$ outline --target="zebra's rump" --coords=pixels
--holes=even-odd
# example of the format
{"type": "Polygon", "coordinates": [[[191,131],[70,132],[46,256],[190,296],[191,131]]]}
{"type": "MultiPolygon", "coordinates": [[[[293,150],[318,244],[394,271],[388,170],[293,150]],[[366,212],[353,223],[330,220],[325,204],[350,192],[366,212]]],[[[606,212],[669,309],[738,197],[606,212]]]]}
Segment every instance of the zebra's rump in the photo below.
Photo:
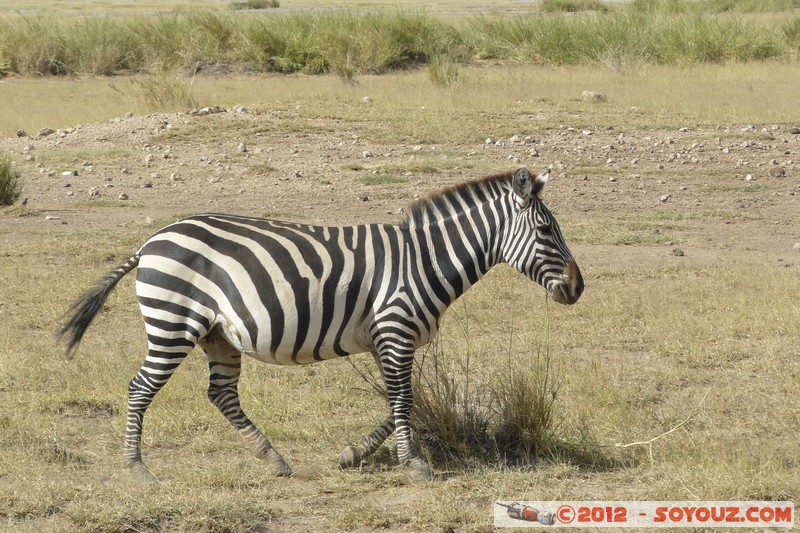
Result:
{"type": "Polygon", "coordinates": [[[137,293],[145,320],[151,345],[167,347],[183,340],[195,343],[218,325],[227,339],[243,352],[270,363],[283,364],[303,364],[373,349],[369,330],[375,315],[389,296],[386,278],[397,278],[400,230],[393,226],[376,225],[344,227],[322,227],[227,215],[197,215],[172,224],[155,235],[142,247],[137,279],[137,293]],[[172,323],[172,331],[164,331],[160,324],[172,323]]]}

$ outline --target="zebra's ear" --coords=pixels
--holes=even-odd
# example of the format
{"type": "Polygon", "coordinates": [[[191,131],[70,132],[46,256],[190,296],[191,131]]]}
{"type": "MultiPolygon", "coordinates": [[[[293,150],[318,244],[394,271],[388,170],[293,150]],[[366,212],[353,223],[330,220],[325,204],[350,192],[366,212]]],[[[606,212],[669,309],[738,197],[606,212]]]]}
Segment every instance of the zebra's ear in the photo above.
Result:
{"type": "Polygon", "coordinates": [[[533,188],[533,179],[529,172],[526,168],[520,168],[515,173],[512,179],[512,188],[515,195],[525,202],[526,202],[530,199],[533,188]]]}
{"type": "Polygon", "coordinates": [[[538,196],[539,196],[544,187],[548,181],[550,176],[550,172],[552,168],[551,166],[536,177],[533,181],[532,194],[538,196]]]}

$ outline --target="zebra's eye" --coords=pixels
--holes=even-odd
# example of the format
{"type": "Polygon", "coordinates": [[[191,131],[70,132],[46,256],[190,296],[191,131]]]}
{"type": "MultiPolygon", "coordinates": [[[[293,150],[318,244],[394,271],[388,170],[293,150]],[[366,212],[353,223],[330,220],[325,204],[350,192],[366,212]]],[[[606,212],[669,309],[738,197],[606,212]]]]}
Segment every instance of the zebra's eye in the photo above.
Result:
{"type": "Polygon", "coordinates": [[[552,235],[552,229],[550,225],[546,224],[542,224],[537,227],[537,229],[538,233],[542,235],[547,237],[552,235]]]}

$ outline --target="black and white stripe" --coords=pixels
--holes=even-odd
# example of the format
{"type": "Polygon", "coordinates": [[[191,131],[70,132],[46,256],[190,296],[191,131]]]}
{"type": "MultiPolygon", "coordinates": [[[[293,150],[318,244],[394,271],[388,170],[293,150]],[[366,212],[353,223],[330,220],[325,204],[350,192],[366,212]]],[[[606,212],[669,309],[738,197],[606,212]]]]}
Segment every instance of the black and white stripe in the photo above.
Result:
{"type": "Polygon", "coordinates": [[[432,340],[445,309],[494,265],[504,261],[546,288],[559,303],[575,303],[583,290],[582,276],[564,241],[557,222],[539,198],[550,171],[533,178],[525,168],[518,171],[456,186],[414,203],[407,220],[399,225],[366,225],[346,227],[324,227],[229,215],[209,214],[193,216],[167,226],[148,240],[128,261],[105,278],[73,306],[75,313],[60,333],[68,336],[68,351],[73,352],[95,314],[119,279],[138,265],[136,289],[148,339],[148,353],[139,372],[130,383],[124,462],[146,479],[153,479],[141,459],[142,420],[149,403],[192,349],[199,344],[209,357],[209,397],[276,475],[289,475],[292,470],[240,408],[237,390],[242,353],[271,364],[305,364],[367,351],[373,353],[386,385],[391,414],[356,446],[347,447],[339,457],[342,467],[353,465],[377,449],[392,432],[396,432],[399,461],[428,469],[413,452],[409,418],[412,405],[411,376],[414,350],[432,340]]]}

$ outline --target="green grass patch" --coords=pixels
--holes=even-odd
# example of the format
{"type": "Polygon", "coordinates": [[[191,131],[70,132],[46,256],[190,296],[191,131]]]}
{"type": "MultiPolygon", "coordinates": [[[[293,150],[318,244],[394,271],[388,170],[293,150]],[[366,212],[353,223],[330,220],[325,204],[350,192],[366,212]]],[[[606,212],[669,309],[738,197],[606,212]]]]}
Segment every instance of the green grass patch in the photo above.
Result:
{"type": "Polygon", "coordinates": [[[542,0],[540,7],[541,11],[548,13],[574,13],[584,11],[596,11],[604,13],[609,11],[608,7],[604,2],[597,0],[542,0]]]}
{"type": "MultiPolygon", "coordinates": [[[[106,148],[60,148],[57,150],[37,152],[36,157],[37,161],[44,163],[55,165],[81,165],[87,161],[93,164],[103,163],[104,164],[129,160],[140,157],[140,153],[132,149],[121,147],[110,147],[106,148]]],[[[73,167],[68,170],[74,170],[73,167]]]]}
{"type": "Polygon", "coordinates": [[[703,186],[703,191],[710,192],[737,192],[750,193],[770,190],[771,186],[766,184],[748,183],[708,184],[703,186]]]}
{"type": "Polygon", "coordinates": [[[296,218],[296,214],[290,211],[280,210],[271,210],[263,213],[262,216],[267,219],[280,220],[290,220],[296,218]]]}
{"type": "Polygon", "coordinates": [[[248,167],[247,172],[254,174],[266,174],[274,172],[278,169],[272,165],[268,163],[258,163],[248,167]]]}
{"type": "Polygon", "coordinates": [[[562,229],[567,242],[610,245],[647,245],[652,246],[678,242],[675,238],[664,233],[673,229],[680,229],[679,220],[672,219],[667,216],[649,215],[644,217],[609,219],[602,220],[596,219],[568,219],[563,222],[562,229]]]}
{"type": "Polygon", "coordinates": [[[372,174],[364,175],[358,178],[357,181],[364,185],[370,186],[381,185],[389,185],[394,184],[407,183],[408,179],[405,177],[392,174],[382,174],[372,174]]]}

